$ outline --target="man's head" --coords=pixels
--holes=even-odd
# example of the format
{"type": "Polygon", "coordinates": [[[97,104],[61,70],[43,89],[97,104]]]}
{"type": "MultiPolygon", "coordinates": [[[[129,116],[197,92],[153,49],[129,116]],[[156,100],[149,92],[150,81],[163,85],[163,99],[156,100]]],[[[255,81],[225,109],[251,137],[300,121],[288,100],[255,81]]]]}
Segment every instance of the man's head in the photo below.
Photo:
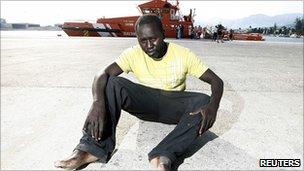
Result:
{"type": "Polygon", "coordinates": [[[137,37],[139,43],[143,51],[149,56],[153,58],[162,58],[165,53],[166,53],[167,47],[165,41],[164,43],[165,35],[164,30],[160,19],[155,15],[142,15],[137,21],[135,25],[135,30],[137,37]]]}

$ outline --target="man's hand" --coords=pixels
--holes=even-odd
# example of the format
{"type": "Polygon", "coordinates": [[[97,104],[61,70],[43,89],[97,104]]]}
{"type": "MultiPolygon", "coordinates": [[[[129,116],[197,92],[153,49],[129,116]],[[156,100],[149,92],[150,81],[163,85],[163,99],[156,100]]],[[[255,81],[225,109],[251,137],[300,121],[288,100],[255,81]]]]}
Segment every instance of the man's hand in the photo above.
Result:
{"type": "Polygon", "coordinates": [[[195,112],[191,112],[190,115],[192,115],[201,114],[202,116],[201,126],[199,130],[199,135],[200,135],[205,132],[210,128],[212,127],[216,119],[216,118],[218,107],[214,105],[208,104],[208,105],[195,112]]]}
{"type": "Polygon", "coordinates": [[[91,107],[85,122],[84,125],[83,129],[86,133],[90,135],[97,141],[101,139],[103,132],[105,120],[106,113],[105,106],[105,89],[107,82],[109,76],[117,76],[121,74],[123,72],[121,68],[114,62],[105,69],[104,71],[102,70],[95,75],[92,87],[93,101],[94,101],[91,107]]]}
{"type": "Polygon", "coordinates": [[[199,111],[195,112],[192,113],[195,114],[201,113],[202,117],[202,123],[201,127],[199,131],[199,135],[200,135],[212,127],[215,121],[217,112],[223,92],[224,83],[223,82],[211,69],[207,69],[199,79],[210,84],[211,86],[211,90],[212,94],[211,95],[209,104],[205,107],[202,107],[199,111]]]}
{"type": "Polygon", "coordinates": [[[101,102],[93,102],[85,122],[84,125],[83,130],[90,135],[97,141],[101,139],[103,131],[105,114],[104,108],[101,102]]]}

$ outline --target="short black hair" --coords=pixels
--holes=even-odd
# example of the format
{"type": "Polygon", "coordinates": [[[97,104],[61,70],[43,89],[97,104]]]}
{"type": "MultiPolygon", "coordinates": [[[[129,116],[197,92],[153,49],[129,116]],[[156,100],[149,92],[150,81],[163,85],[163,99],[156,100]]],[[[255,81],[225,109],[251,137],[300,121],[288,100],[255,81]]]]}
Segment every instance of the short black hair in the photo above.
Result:
{"type": "Polygon", "coordinates": [[[135,25],[135,32],[137,32],[138,27],[144,25],[144,24],[148,24],[152,23],[156,25],[162,33],[164,31],[162,23],[160,19],[157,15],[150,14],[146,14],[141,16],[140,16],[136,22],[135,25]]]}

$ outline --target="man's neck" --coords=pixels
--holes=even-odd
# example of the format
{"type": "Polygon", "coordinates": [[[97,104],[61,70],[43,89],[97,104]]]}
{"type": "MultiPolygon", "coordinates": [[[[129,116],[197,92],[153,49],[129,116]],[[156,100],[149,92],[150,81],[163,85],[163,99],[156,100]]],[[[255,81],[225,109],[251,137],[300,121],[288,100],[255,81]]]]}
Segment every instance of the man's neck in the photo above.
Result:
{"type": "Polygon", "coordinates": [[[162,47],[161,52],[158,58],[152,58],[155,60],[161,60],[166,54],[168,50],[168,47],[169,43],[165,42],[164,41],[164,45],[162,47]]]}

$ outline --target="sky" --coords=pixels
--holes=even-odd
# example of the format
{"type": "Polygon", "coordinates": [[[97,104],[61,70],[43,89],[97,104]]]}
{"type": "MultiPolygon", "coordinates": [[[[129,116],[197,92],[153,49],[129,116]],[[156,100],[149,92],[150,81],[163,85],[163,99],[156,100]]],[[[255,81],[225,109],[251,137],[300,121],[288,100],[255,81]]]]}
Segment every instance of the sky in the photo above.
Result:
{"type": "MultiPolygon", "coordinates": [[[[147,0],[138,0],[136,1],[1,1],[1,18],[5,18],[8,23],[22,22],[27,23],[35,23],[44,26],[49,25],[60,24],[66,21],[85,21],[96,22],[97,19],[103,17],[115,17],[140,15],[137,5],[147,2],[147,0]]],[[[226,20],[226,19],[231,20],[243,18],[256,14],[263,14],[271,16],[289,13],[303,13],[303,0],[269,1],[198,1],[182,0],[180,1],[181,14],[189,14],[190,8],[196,8],[196,12],[195,21],[200,23],[209,22],[215,20],[220,21],[221,19],[226,20]]],[[[176,3],[176,1],[174,0],[168,2],[176,3]]]]}

